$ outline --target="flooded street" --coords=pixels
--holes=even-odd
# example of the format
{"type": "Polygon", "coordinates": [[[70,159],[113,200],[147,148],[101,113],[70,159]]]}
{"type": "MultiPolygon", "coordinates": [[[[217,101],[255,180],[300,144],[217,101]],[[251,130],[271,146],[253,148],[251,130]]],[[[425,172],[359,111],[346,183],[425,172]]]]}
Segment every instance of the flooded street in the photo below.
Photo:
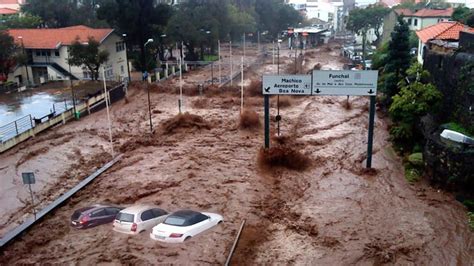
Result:
{"type": "MultiPolygon", "coordinates": [[[[474,260],[474,236],[468,227],[465,209],[451,194],[437,190],[422,182],[412,185],[405,180],[402,162],[391,147],[387,124],[379,113],[376,119],[374,146],[374,169],[368,171],[364,166],[367,148],[368,98],[351,96],[350,105],[346,105],[346,97],[287,97],[288,105],[281,108],[281,130],[291,148],[298,150],[310,161],[310,167],[300,171],[277,167],[266,169],[261,167],[257,159],[264,140],[263,127],[242,130],[239,126],[240,93],[238,89],[200,96],[187,90],[195,87],[185,86],[185,110],[202,118],[200,126],[170,127],[178,112],[177,79],[156,86],[151,90],[152,116],[155,132],[150,135],[146,105],[147,93],[145,84],[135,84],[130,88],[128,98],[113,105],[111,111],[115,149],[124,155],[122,160],[73,197],[64,205],[17,239],[0,254],[0,261],[6,265],[35,263],[72,264],[79,262],[86,265],[107,264],[164,264],[223,265],[243,218],[247,223],[235,254],[233,265],[470,265],[474,260]],[[224,215],[224,223],[182,244],[167,244],[150,240],[148,231],[133,237],[113,232],[111,224],[85,230],[75,230],[69,226],[69,217],[74,210],[96,203],[105,203],[126,206],[137,204],[155,204],[168,211],[187,209],[214,212],[224,215]]],[[[42,181],[35,189],[36,196],[43,205],[52,200],[91,173],[105,161],[110,160],[106,111],[103,110],[53,130],[0,155],[0,175],[2,184],[9,184],[1,192],[0,234],[5,232],[23,218],[30,209],[25,188],[21,184],[19,173],[32,168],[42,181]]],[[[308,51],[303,72],[319,63],[326,69],[341,69],[343,64],[336,46],[326,47],[330,52],[308,51]]],[[[263,116],[263,98],[245,91],[245,107],[257,112],[261,121],[263,116]]],[[[244,78],[259,81],[262,74],[276,73],[270,58],[247,74],[244,78]]],[[[186,86],[209,77],[209,72],[198,70],[186,74],[186,86]]],[[[275,97],[271,97],[271,133],[276,132],[276,114],[275,97]]],[[[293,60],[287,56],[281,56],[282,69],[293,68],[293,60]]]]}
{"type": "Polygon", "coordinates": [[[70,91],[65,91],[53,89],[33,89],[23,92],[13,92],[9,94],[0,94],[0,127],[30,114],[32,117],[39,118],[44,116],[55,110],[58,112],[64,110],[67,106],[69,109],[72,105],[72,99],[70,91]]]}

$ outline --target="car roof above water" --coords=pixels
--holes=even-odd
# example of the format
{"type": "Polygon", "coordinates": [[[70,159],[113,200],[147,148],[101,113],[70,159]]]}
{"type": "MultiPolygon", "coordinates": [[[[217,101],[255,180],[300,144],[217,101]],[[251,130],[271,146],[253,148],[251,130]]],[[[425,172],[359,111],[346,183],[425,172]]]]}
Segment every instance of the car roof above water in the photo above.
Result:
{"type": "Polygon", "coordinates": [[[187,220],[196,216],[201,215],[203,214],[201,213],[196,211],[190,210],[182,210],[174,212],[169,216],[174,216],[181,217],[187,220]]]}
{"type": "Polygon", "coordinates": [[[128,207],[120,211],[123,213],[137,214],[146,210],[151,209],[158,208],[158,207],[150,205],[133,205],[135,206],[128,207]]]}

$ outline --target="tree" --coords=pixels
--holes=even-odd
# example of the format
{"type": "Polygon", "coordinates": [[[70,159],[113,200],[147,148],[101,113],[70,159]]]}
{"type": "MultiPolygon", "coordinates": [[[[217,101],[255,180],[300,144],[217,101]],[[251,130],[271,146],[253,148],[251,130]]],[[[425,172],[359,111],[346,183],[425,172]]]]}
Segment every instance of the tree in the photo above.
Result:
{"type": "Polygon", "coordinates": [[[466,7],[464,7],[460,6],[455,9],[452,15],[451,19],[455,21],[458,21],[471,27],[474,27],[474,9],[472,10],[466,7]]]}
{"type": "Polygon", "coordinates": [[[359,8],[354,9],[350,11],[347,23],[346,28],[362,36],[363,42],[362,40],[364,58],[365,60],[365,48],[367,40],[367,32],[372,28],[377,38],[374,42],[378,47],[382,34],[381,29],[385,17],[391,10],[381,5],[375,4],[363,9],[359,8]]]}
{"type": "Polygon", "coordinates": [[[369,24],[372,29],[374,29],[374,35],[375,33],[377,39],[373,42],[378,46],[379,43],[381,39],[382,32],[381,32],[385,16],[390,13],[390,9],[378,4],[374,4],[376,5],[371,5],[367,8],[367,13],[369,20],[369,24]]]}
{"type": "Polygon", "coordinates": [[[237,39],[245,33],[256,32],[256,22],[253,16],[249,13],[245,11],[241,11],[233,5],[229,5],[229,13],[231,24],[230,29],[230,33],[233,40],[237,39]]]}
{"type": "MultiPolygon", "coordinates": [[[[106,21],[120,32],[127,34],[126,40],[129,48],[136,46],[140,48],[140,52],[136,57],[136,65],[141,71],[150,70],[153,66],[155,62],[149,48],[145,49],[145,44],[149,38],[153,38],[157,43],[164,30],[164,28],[172,14],[172,8],[168,5],[164,4],[154,5],[154,1],[144,0],[103,0],[97,12],[98,18],[106,21]]],[[[134,56],[132,49],[129,53],[134,56]]]]}
{"type": "Polygon", "coordinates": [[[370,12],[366,9],[357,8],[350,11],[348,19],[346,26],[347,29],[361,36],[362,36],[362,60],[365,64],[366,53],[367,33],[371,27],[371,19],[368,17],[370,12]]]}
{"type": "Polygon", "coordinates": [[[38,28],[42,24],[42,20],[41,17],[28,14],[25,14],[21,16],[17,15],[14,15],[8,16],[3,19],[3,23],[0,23],[0,26],[2,26],[8,29],[27,28],[38,28]]]}
{"type": "Polygon", "coordinates": [[[7,79],[8,75],[16,64],[15,56],[17,48],[12,37],[5,31],[0,31],[0,81],[4,81],[7,79]]]}
{"type": "Polygon", "coordinates": [[[93,80],[98,80],[100,67],[103,63],[107,62],[109,54],[106,50],[99,50],[100,43],[91,37],[90,37],[87,44],[82,44],[78,38],[69,48],[69,56],[68,63],[75,66],[86,66],[90,72],[93,80]]]}
{"type": "Polygon", "coordinates": [[[281,31],[286,29],[290,26],[294,26],[298,25],[298,23],[303,21],[301,14],[292,7],[288,5],[284,4],[284,2],[280,0],[259,0],[255,2],[255,9],[257,25],[259,31],[261,32],[268,31],[270,36],[277,36],[281,31]]]}
{"type": "Polygon", "coordinates": [[[245,25],[241,28],[235,27],[235,21],[233,21],[239,12],[235,7],[231,6],[230,2],[226,0],[189,0],[180,4],[176,12],[169,22],[166,31],[168,36],[172,36],[178,44],[182,42],[187,49],[188,53],[185,60],[197,60],[199,57],[196,51],[196,47],[201,47],[201,60],[203,56],[203,46],[205,42],[212,48],[218,39],[227,39],[235,34],[235,37],[240,34],[238,31],[245,30],[245,25]],[[232,27],[234,31],[231,35],[232,27]],[[234,15],[230,14],[234,11],[234,15]]]}
{"type": "Polygon", "coordinates": [[[415,143],[419,136],[416,126],[422,116],[437,110],[442,98],[441,92],[432,84],[428,83],[429,77],[429,72],[423,69],[421,65],[415,62],[407,71],[408,80],[412,79],[408,84],[404,81],[400,81],[401,91],[394,96],[393,97],[393,102],[390,107],[389,112],[395,125],[391,128],[390,133],[395,140],[406,145],[415,143]]]}
{"type": "Polygon", "coordinates": [[[63,0],[59,1],[55,0],[28,0],[25,5],[22,6],[22,12],[32,15],[41,17],[43,22],[42,26],[55,28],[58,27],[66,27],[81,24],[93,27],[102,27],[107,25],[104,22],[97,19],[96,13],[99,6],[104,2],[109,0],[63,0]]]}
{"type": "Polygon", "coordinates": [[[383,87],[383,90],[387,96],[387,103],[390,103],[391,97],[398,93],[399,89],[398,84],[399,81],[405,78],[407,69],[409,68],[411,59],[409,41],[409,29],[407,24],[400,16],[396,25],[391,35],[391,39],[389,42],[388,48],[387,63],[385,67],[384,74],[385,83],[383,87]]]}

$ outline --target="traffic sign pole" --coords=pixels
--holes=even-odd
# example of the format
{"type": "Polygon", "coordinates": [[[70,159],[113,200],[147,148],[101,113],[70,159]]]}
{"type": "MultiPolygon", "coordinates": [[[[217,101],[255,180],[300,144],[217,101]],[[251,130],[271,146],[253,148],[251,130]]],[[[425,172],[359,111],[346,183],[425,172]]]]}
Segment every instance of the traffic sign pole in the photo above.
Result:
{"type": "Polygon", "coordinates": [[[372,165],[372,156],[373,142],[375,113],[375,108],[376,96],[370,96],[369,124],[368,135],[368,142],[367,159],[367,163],[366,167],[371,169],[372,165]]]}
{"type": "Polygon", "coordinates": [[[32,202],[32,206],[34,217],[35,221],[36,219],[36,211],[34,202],[34,198],[33,193],[31,188],[31,184],[27,184],[29,185],[29,189],[31,197],[32,202]]]}
{"type": "Polygon", "coordinates": [[[265,134],[264,141],[264,145],[265,149],[269,149],[270,147],[270,123],[269,104],[269,95],[264,95],[264,136],[265,134]]]}

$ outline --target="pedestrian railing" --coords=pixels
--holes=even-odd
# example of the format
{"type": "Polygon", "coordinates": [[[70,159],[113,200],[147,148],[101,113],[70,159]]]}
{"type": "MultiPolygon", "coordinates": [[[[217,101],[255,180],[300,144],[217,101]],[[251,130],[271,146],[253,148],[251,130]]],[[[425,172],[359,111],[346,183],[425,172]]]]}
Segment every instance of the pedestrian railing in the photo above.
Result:
{"type": "Polygon", "coordinates": [[[31,115],[27,115],[12,122],[2,126],[0,126],[0,142],[3,142],[16,136],[34,127],[34,122],[31,115]]]}
{"type": "Polygon", "coordinates": [[[0,144],[19,135],[35,127],[35,125],[39,124],[52,118],[58,116],[67,111],[72,107],[68,106],[66,100],[62,103],[54,103],[50,112],[42,117],[34,117],[30,115],[25,116],[5,125],[0,126],[0,144]]]}

